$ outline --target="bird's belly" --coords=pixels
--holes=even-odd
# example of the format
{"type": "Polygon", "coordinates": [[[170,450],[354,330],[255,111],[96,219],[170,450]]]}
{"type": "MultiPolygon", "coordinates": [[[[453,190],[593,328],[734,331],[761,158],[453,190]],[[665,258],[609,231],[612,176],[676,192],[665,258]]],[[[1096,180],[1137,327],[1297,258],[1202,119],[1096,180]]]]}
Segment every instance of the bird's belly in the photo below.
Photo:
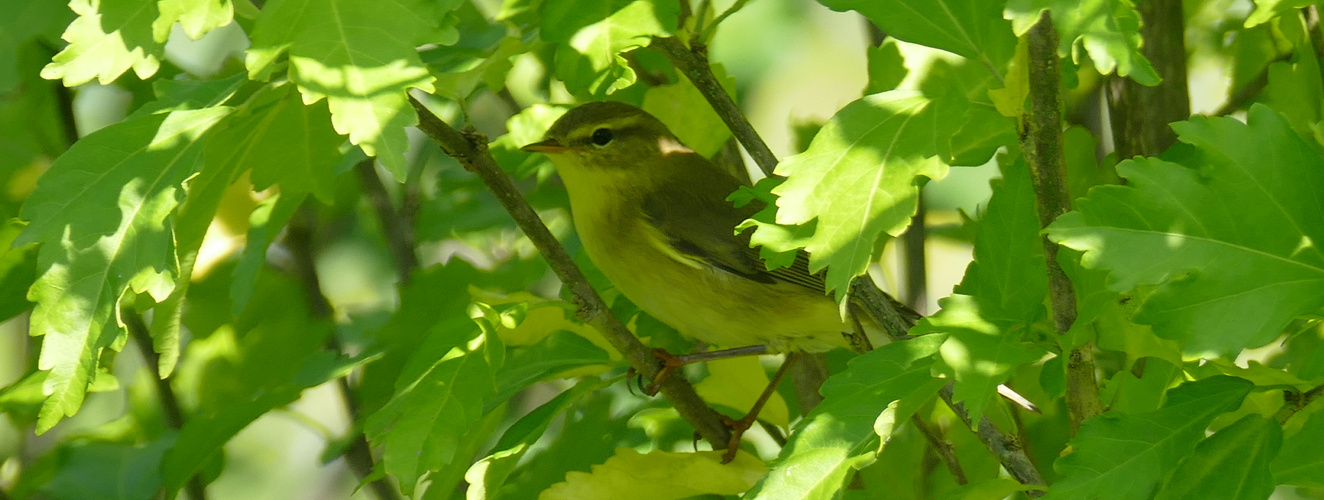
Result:
{"type": "Polygon", "coordinates": [[[622,293],[646,312],[688,336],[715,345],[727,348],[761,344],[767,344],[773,352],[802,351],[818,352],[846,345],[842,333],[847,328],[838,314],[835,302],[828,297],[792,284],[767,284],[732,275],[706,266],[694,267],[678,261],[647,244],[645,238],[617,238],[610,242],[584,237],[585,248],[594,262],[622,293]]]}

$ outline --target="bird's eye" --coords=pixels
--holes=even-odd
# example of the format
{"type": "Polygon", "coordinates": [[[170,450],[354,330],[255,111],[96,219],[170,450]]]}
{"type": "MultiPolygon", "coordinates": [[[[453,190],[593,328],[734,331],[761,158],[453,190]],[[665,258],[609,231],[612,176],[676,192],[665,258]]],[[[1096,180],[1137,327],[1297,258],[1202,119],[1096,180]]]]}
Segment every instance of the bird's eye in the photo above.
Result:
{"type": "Polygon", "coordinates": [[[592,143],[598,146],[604,146],[612,141],[613,137],[611,130],[604,128],[599,128],[593,132],[591,137],[592,143]]]}

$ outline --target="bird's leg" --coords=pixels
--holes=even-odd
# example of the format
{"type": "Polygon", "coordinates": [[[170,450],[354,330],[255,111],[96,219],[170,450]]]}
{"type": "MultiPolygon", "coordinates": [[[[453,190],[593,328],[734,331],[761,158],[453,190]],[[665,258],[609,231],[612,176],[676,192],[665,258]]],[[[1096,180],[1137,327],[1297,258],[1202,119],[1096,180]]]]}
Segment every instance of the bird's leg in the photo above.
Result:
{"type": "Polygon", "coordinates": [[[768,385],[747,414],[739,420],[733,420],[723,415],[722,420],[733,431],[727,449],[722,458],[722,463],[729,463],[734,460],[744,433],[757,421],[757,417],[763,407],[774,392],[782,379],[792,365],[799,357],[799,353],[789,353],[786,358],[768,385]]]}
{"type": "Polygon", "coordinates": [[[679,368],[689,364],[736,357],[767,354],[767,345],[755,345],[744,347],[702,352],[683,355],[673,355],[661,348],[653,349],[653,354],[663,361],[661,369],[648,386],[640,386],[641,391],[650,396],[656,395],[661,385],[672,372],[679,368]]]}

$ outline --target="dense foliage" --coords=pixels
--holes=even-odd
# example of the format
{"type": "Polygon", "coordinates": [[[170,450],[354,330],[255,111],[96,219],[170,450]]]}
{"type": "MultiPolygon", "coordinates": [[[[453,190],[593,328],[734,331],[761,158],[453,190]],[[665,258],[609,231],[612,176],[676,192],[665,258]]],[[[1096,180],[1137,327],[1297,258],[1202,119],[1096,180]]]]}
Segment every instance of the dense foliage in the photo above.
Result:
{"type": "MultiPolygon", "coordinates": [[[[0,6],[0,368],[0,498],[322,498],[685,498],[698,495],[762,498],[1324,498],[1324,249],[1324,33],[1315,1],[1301,0],[757,0],[5,0],[0,6]],[[735,461],[725,465],[669,400],[632,391],[628,348],[575,315],[586,298],[570,294],[474,169],[476,160],[417,132],[420,114],[439,116],[503,168],[620,318],[649,346],[683,354],[699,347],[622,298],[578,250],[564,190],[545,157],[520,151],[573,103],[605,99],[633,102],[661,118],[694,150],[743,172],[751,138],[726,125],[745,118],[710,103],[733,97],[785,154],[771,175],[731,197],[773,203],[744,226],[774,266],[802,248],[842,302],[855,278],[869,274],[929,314],[900,339],[862,355],[840,350],[809,358],[777,390],[735,461]],[[767,96],[794,71],[778,62],[830,37],[813,23],[830,18],[860,40],[808,91],[841,98],[827,120],[793,120],[767,96]],[[935,268],[969,265],[952,291],[925,286],[935,268]],[[720,85],[696,85],[676,57],[691,58],[720,85]],[[832,82],[858,80],[841,96],[832,82]],[[992,171],[992,194],[977,185],[992,171]]],[[[682,371],[706,405],[735,418],[751,407],[781,357],[718,361],[682,371]]]]}

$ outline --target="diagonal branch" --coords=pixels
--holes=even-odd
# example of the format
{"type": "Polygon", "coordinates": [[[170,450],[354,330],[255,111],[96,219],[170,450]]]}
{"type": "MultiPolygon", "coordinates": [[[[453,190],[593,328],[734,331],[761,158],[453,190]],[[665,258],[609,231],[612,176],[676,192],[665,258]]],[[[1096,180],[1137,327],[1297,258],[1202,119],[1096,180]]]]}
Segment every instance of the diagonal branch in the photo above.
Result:
{"type": "MultiPolygon", "coordinates": [[[[486,137],[471,128],[461,132],[443,121],[411,95],[410,100],[419,115],[419,128],[468,170],[478,175],[544,257],[565,286],[569,289],[577,305],[576,316],[602,333],[636,370],[647,379],[654,379],[662,367],[661,361],[614,316],[559,242],[550,232],[510,179],[499,167],[489,152],[486,137]]],[[[692,424],[703,438],[711,443],[714,449],[725,449],[730,439],[730,432],[721,421],[718,414],[707,406],[684,377],[666,377],[661,386],[661,392],[684,418],[692,424]]]]}
{"type": "Polygon", "coordinates": [[[675,66],[682,73],[695,85],[745,148],[765,175],[772,176],[777,162],[775,155],[757,133],[731,97],[722,87],[712,72],[707,59],[705,46],[697,44],[692,48],[688,48],[676,37],[654,38],[652,46],[661,50],[675,66]]]}

